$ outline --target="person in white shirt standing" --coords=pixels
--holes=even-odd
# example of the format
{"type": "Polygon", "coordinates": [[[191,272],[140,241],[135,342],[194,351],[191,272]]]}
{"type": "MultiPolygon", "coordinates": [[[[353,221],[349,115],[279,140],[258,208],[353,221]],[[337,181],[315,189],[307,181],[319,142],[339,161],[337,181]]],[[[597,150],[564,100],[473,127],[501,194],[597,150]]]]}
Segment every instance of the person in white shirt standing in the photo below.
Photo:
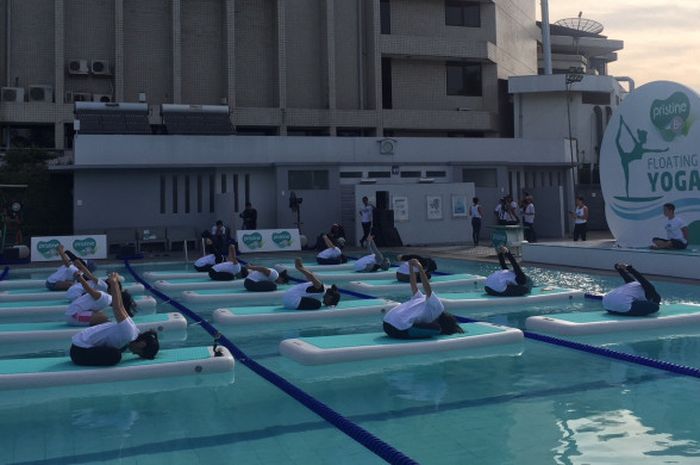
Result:
{"type": "Polygon", "coordinates": [[[444,310],[444,306],[437,295],[433,293],[429,280],[419,260],[413,259],[408,261],[412,299],[393,308],[383,317],[383,328],[388,337],[400,339],[415,339],[428,338],[442,334],[446,335],[464,332],[453,316],[444,310]],[[417,275],[420,275],[424,294],[419,291],[417,284],[417,275]]]}
{"type": "Polygon", "coordinates": [[[587,224],[589,217],[589,210],[585,203],[585,198],[579,195],[576,199],[576,206],[574,211],[569,211],[570,216],[574,219],[573,241],[578,241],[580,237],[581,241],[586,241],[587,229],[587,224]]]}
{"type": "Polygon", "coordinates": [[[363,247],[367,239],[371,232],[373,217],[374,206],[370,204],[367,196],[363,196],[362,201],[363,205],[360,207],[359,214],[361,218],[361,223],[363,231],[363,235],[360,241],[360,246],[363,247]]]}
{"type": "Polygon", "coordinates": [[[628,316],[642,316],[658,312],[660,307],[661,296],[658,293],[653,285],[640,273],[630,265],[622,263],[617,263],[615,268],[624,280],[625,284],[605,294],[602,302],[603,306],[608,312],[628,316]]]}
{"type": "Polygon", "coordinates": [[[111,304],[116,322],[109,322],[96,325],[85,329],[73,336],[70,351],[70,358],[76,365],[89,366],[110,366],[118,364],[121,360],[123,350],[126,349],[144,359],[154,359],[159,350],[159,343],[157,333],[151,330],[140,333],[123,304],[119,287],[119,276],[116,272],[108,277],[112,300],[111,304]]]}
{"type": "Polygon", "coordinates": [[[535,215],[535,208],[532,195],[527,195],[524,200],[523,213],[522,212],[524,231],[525,239],[530,243],[537,242],[537,238],[534,227],[535,215]]]}
{"type": "Polygon", "coordinates": [[[471,219],[473,245],[478,247],[483,214],[480,206],[478,197],[473,197],[473,204],[469,208],[469,215],[471,219]]]}
{"type": "Polygon", "coordinates": [[[666,203],[663,207],[663,213],[667,220],[665,224],[666,235],[666,239],[658,237],[652,239],[653,244],[650,248],[654,249],[686,249],[688,244],[689,229],[684,220],[680,217],[675,215],[675,205],[671,203],[666,203]]]}

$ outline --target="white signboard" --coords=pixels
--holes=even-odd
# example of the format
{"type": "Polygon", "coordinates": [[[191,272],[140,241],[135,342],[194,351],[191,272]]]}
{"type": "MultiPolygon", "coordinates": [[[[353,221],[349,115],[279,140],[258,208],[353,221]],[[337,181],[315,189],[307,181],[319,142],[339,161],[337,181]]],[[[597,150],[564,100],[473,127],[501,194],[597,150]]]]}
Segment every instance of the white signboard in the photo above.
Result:
{"type": "Polygon", "coordinates": [[[676,208],[675,212],[689,225],[691,243],[700,243],[700,123],[700,96],[692,90],[682,85],[665,80],[644,85],[629,94],[614,114],[607,127],[601,148],[600,161],[601,185],[606,205],[606,216],[610,229],[621,246],[641,247],[650,246],[652,237],[665,237],[663,207],[664,203],[673,203],[676,208]]]}
{"type": "Polygon", "coordinates": [[[239,250],[244,253],[249,252],[275,252],[284,251],[301,250],[300,238],[298,229],[293,228],[287,229],[273,229],[241,230],[237,231],[237,240],[239,250]]]}
{"type": "Polygon", "coordinates": [[[76,256],[86,259],[103,259],[107,258],[107,244],[106,235],[81,235],[77,236],[57,236],[35,237],[31,237],[31,262],[37,262],[56,261],[60,259],[57,248],[61,243],[66,250],[72,251],[76,256]]]}

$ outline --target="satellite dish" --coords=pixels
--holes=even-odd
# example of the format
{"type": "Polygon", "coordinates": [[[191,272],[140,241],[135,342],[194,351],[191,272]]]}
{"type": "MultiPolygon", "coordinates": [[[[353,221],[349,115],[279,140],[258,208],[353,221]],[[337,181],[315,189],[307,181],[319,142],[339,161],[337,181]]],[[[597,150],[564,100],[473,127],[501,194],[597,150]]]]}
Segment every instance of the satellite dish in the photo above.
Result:
{"type": "Polygon", "coordinates": [[[582,18],[580,13],[578,17],[560,19],[553,24],[560,26],[579,31],[594,34],[599,34],[604,30],[604,26],[600,22],[590,19],[582,18]]]}

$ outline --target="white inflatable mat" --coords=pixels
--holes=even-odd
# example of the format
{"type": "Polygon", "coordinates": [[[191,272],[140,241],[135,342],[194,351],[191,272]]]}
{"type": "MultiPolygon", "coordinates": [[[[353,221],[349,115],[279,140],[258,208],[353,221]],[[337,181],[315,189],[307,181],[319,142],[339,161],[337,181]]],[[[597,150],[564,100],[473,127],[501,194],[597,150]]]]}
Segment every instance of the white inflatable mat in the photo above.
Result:
{"type": "Polygon", "coordinates": [[[280,343],[279,350],[282,355],[305,365],[314,365],[338,363],[369,359],[374,359],[467,349],[493,345],[509,344],[523,341],[523,334],[521,330],[485,323],[468,323],[460,325],[466,333],[446,336],[439,336],[427,339],[393,339],[383,333],[369,333],[287,339],[280,343]]]}
{"type": "MultiPolygon", "coordinates": [[[[45,288],[11,289],[0,291],[0,302],[25,301],[52,300],[61,299],[65,296],[65,291],[52,291],[44,287],[45,288]]],[[[123,286],[123,290],[129,291],[132,295],[143,294],[145,290],[144,286],[139,283],[125,283],[123,286]]]]}
{"type": "MultiPolygon", "coordinates": [[[[11,279],[13,278],[0,281],[0,290],[15,289],[34,289],[38,288],[45,289],[46,283],[46,279],[40,279],[36,278],[28,279],[11,279]]],[[[46,276],[47,277],[52,273],[47,273],[46,276]]],[[[122,283],[124,280],[122,277],[122,283]]]]}
{"type": "Polygon", "coordinates": [[[242,325],[319,320],[369,315],[375,315],[379,318],[388,310],[399,304],[391,300],[381,299],[365,299],[361,300],[341,300],[336,307],[325,307],[318,310],[292,310],[279,306],[258,306],[227,308],[219,308],[213,312],[213,321],[219,325],[242,325]]]}
{"type": "MultiPolygon", "coordinates": [[[[371,295],[376,295],[397,292],[402,292],[410,295],[410,284],[399,281],[395,279],[383,279],[364,281],[350,281],[347,286],[353,290],[371,295]]],[[[441,275],[435,275],[431,278],[430,282],[432,289],[452,289],[461,288],[467,290],[471,290],[485,281],[485,277],[466,273],[461,274],[441,275]]],[[[419,288],[422,288],[419,282],[419,288]]]]}
{"type": "Polygon", "coordinates": [[[585,292],[573,289],[553,287],[533,287],[531,293],[527,295],[518,297],[497,297],[486,294],[483,290],[462,293],[442,292],[438,296],[447,310],[456,310],[460,309],[467,310],[478,307],[509,306],[570,299],[583,296],[585,292]]]}
{"type": "MultiPolygon", "coordinates": [[[[385,271],[381,270],[373,272],[359,272],[352,270],[334,270],[330,271],[320,270],[314,271],[314,274],[321,280],[328,283],[335,283],[341,281],[361,280],[365,281],[370,280],[385,280],[394,278],[396,274],[396,268],[385,271]]],[[[299,277],[303,276],[294,269],[294,275],[299,277]]]]}
{"type": "Polygon", "coordinates": [[[193,270],[189,271],[179,271],[156,271],[144,272],[143,275],[145,278],[152,281],[155,280],[183,279],[192,278],[208,277],[208,274],[205,272],[198,272],[193,270]]]}
{"type": "Polygon", "coordinates": [[[216,281],[211,279],[206,275],[193,278],[182,278],[163,280],[158,280],[153,283],[155,287],[165,292],[176,292],[188,290],[217,289],[242,289],[243,285],[244,279],[239,279],[228,281],[216,281]]]}
{"type": "MultiPolygon", "coordinates": [[[[0,320],[5,319],[20,319],[23,321],[30,321],[42,318],[57,319],[62,319],[65,312],[69,306],[69,302],[63,298],[56,300],[20,301],[0,302],[0,320]]],[[[134,300],[137,305],[137,310],[138,314],[149,314],[155,312],[157,302],[152,296],[135,296],[134,300]]]]}
{"type": "Polygon", "coordinates": [[[291,287],[291,285],[280,285],[276,291],[266,292],[250,292],[243,288],[239,289],[220,289],[185,291],[182,294],[184,301],[196,303],[219,302],[228,302],[233,305],[258,304],[266,304],[281,303],[285,291],[291,287]]]}
{"type": "Polygon", "coordinates": [[[528,317],[525,324],[529,330],[563,336],[579,336],[620,332],[640,331],[669,329],[694,325],[700,325],[700,304],[662,304],[658,313],[645,316],[630,316],[616,315],[606,311],[596,312],[577,312],[528,317]]]}
{"type": "MultiPolygon", "coordinates": [[[[354,260],[348,260],[346,263],[330,265],[321,265],[316,262],[304,262],[304,267],[308,270],[316,272],[319,271],[336,271],[341,270],[354,271],[354,260]]],[[[282,267],[286,268],[290,272],[296,272],[295,265],[292,261],[289,263],[283,263],[275,265],[275,267],[282,267]]]]}
{"type": "Polygon", "coordinates": [[[234,369],[234,358],[223,346],[218,348],[220,356],[215,355],[212,347],[189,347],[183,348],[161,350],[154,360],[142,359],[125,351],[121,363],[112,367],[84,367],[73,364],[68,357],[33,358],[0,360],[0,390],[39,388],[67,385],[77,385],[127,381],[143,379],[183,376],[198,376],[229,371],[234,369]]]}

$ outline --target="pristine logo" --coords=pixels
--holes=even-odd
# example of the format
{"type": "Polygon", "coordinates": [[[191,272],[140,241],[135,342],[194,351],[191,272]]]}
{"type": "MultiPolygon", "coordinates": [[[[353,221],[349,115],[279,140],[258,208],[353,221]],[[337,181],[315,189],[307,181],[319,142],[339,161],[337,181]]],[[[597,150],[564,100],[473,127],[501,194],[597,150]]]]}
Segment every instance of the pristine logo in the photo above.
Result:
{"type": "Polygon", "coordinates": [[[261,234],[256,232],[251,234],[244,234],[242,238],[243,242],[251,249],[255,249],[262,248],[263,243],[261,234]]]}
{"type": "Polygon", "coordinates": [[[54,257],[58,257],[58,247],[60,244],[59,240],[53,239],[46,242],[40,240],[37,244],[37,250],[43,257],[48,259],[54,257]]]}
{"type": "Polygon", "coordinates": [[[291,234],[287,231],[283,231],[281,232],[272,234],[272,241],[280,248],[286,248],[290,247],[292,242],[292,238],[291,234]]]}
{"type": "Polygon", "coordinates": [[[95,239],[90,237],[83,239],[78,239],[73,241],[73,249],[81,256],[85,256],[94,255],[97,247],[97,243],[95,239]]]}
{"type": "Polygon", "coordinates": [[[670,142],[680,134],[687,135],[693,122],[690,118],[690,102],[688,97],[685,93],[678,91],[665,100],[654,100],[650,108],[650,117],[653,124],[658,130],[664,140],[670,142]]]}

